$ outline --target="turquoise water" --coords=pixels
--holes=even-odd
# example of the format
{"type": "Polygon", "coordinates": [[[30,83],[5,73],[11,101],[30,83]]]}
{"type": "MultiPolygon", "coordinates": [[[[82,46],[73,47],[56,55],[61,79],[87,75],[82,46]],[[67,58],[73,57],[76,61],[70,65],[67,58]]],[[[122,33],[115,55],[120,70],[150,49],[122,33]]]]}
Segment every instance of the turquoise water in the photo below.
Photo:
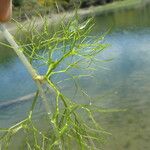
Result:
{"type": "MultiPolygon", "coordinates": [[[[87,78],[81,81],[81,86],[87,90],[89,94],[94,97],[94,103],[104,108],[121,109],[126,111],[115,112],[111,113],[103,113],[96,118],[104,128],[113,134],[109,137],[104,149],[109,150],[149,150],[150,146],[149,142],[150,136],[150,94],[150,18],[150,5],[147,4],[133,9],[124,10],[108,13],[95,17],[96,21],[96,25],[92,34],[96,34],[99,35],[111,28],[111,32],[105,37],[105,43],[109,43],[110,45],[105,52],[101,53],[99,57],[104,61],[97,66],[97,70],[95,73],[95,79],[91,79],[87,78]]],[[[0,85],[0,127],[6,127],[25,117],[30,107],[31,103],[30,99],[23,102],[10,104],[11,105],[2,105],[6,102],[12,102],[19,97],[21,97],[35,92],[36,88],[28,73],[12,51],[3,47],[0,47],[0,76],[1,80],[0,85]]],[[[64,87],[64,91],[69,91],[70,96],[73,92],[70,84],[66,83],[64,87]]],[[[80,94],[76,96],[80,98],[80,94]]]]}

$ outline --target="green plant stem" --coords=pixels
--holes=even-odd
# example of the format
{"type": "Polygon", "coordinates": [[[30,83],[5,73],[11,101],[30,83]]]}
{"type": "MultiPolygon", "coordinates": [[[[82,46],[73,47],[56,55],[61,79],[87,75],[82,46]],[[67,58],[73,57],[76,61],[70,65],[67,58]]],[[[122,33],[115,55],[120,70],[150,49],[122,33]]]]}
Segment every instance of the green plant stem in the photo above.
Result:
{"type": "Polygon", "coordinates": [[[15,41],[13,37],[8,31],[5,27],[4,25],[0,24],[0,30],[1,30],[3,35],[5,38],[9,43],[12,47],[15,52],[18,56],[21,61],[24,65],[30,74],[31,76],[34,80],[39,90],[40,94],[45,106],[45,108],[48,114],[51,114],[51,111],[49,106],[48,101],[46,97],[45,93],[42,87],[42,83],[39,77],[42,77],[39,75],[38,74],[29,62],[27,58],[25,56],[21,50],[21,46],[20,48],[17,43],[15,41]]]}
{"type": "Polygon", "coordinates": [[[15,41],[12,36],[5,27],[4,25],[0,24],[0,30],[1,30],[3,35],[5,38],[9,43],[12,47],[15,52],[18,56],[19,58],[22,62],[30,74],[33,78],[34,79],[37,77],[35,76],[39,76],[38,75],[29,62],[23,53],[22,54],[21,47],[19,47],[17,43],[15,41]]]}

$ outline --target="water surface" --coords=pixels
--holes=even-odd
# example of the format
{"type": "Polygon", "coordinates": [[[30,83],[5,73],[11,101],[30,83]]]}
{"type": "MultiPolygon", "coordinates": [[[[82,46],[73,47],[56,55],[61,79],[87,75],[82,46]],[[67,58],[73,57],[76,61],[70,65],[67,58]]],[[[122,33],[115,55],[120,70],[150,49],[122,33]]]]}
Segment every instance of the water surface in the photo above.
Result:
{"type": "MultiPolygon", "coordinates": [[[[150,137],[150,96],[150,34],[150,5],[147,4],[135,9],[133,9],[126,11],[120,11],[108,14],[103,15],[96,17],[97,24],[95,29],[96,33],[101,32],[101,28],[106,29],[110,26],[112,26],[112,32],[106,37],[106,41],[112,45],[105,51],[101,57],[106,59],[110,57],[115,58],[110,62],[105,64],[107,71],[100,70],[102,71],[97,72],[97,76],[99,76],[99,90],[103,93],[104,97],[101,101],[100,105],[109,108],[117,108],[128,109],[124,112],[118,112],[110,114],[103,114],[99,118],[101,124],[107,128],[112,133],[112,137],[108,138],[108,144],[103,148],[110,150],[150,150],[150,145],[149,141],[150,137]]],[[[101,99],[100,94],[97,98],[101,99]]]]}
{"type": "MultiPolygon", "coordinates": [[[[102,63],[97,66],[97,70],[95,73],[96,79],[85,79],[81,81],[81,86],[87,90],[91,96],[93,96],[97,105],[104,108],[112,108],[125,109],[127,111],[102,114],[96,118],[106,129],[112,133],[112,136],[108,138],[108,142],[104,148],[106,150],[150,150],[150,142],[149,144],[150,135],[150,72],[150,5],[143,5],[134,9],[123,10],[104,14],[96,17],[96,25],[92,34],[102,35],[101,34],[111,28],[111,33],[105,37],[105,42],[111,45],[99,57],[103,60],[113,59],[111,61],[102,63]]],[[[28,73],[12,51],[3,47],[0,47],[0,76],[1,80],[0,85],[0,105],[4,102],[13,100],[19,97],[35,92],[36,88],[28,73]]],[[[31,101],[27,101],[16,105],[11,105],[3,107],[0,107],[0,127],[5,127],[10,125],[26,116],[31,104],[31,101]]],[[[64,88],[71,93],[71,84],[66,84],[64,88]]]]}

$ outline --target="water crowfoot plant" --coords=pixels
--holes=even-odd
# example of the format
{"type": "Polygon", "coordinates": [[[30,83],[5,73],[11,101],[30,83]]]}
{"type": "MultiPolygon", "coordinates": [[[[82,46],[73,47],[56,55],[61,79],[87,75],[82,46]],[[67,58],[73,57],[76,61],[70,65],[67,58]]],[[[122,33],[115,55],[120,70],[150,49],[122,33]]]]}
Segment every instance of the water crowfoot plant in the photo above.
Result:
{"type": "MultiPolygon", "coordinates": [[[[99,149],[99,143],[104,142],[104,135],[109,133],[99,126],[94,117],[93,110],[95,107],[98,111],[101,110],[94,106],[90,100],[90,104],[85,100],[84,102],[77,97],[66,94],[61,87],[66,81],[72,84],[73,82],[75,89],[79,88],[77,82],[82,78],[87,77],[91,77],[96,68],[93,62],[100,62],[96,57],[99,53],[103,51],[107,45],[102,43],[103,36],[99,37],[89,36],[93,26],[92,19],[89,19],[84,22],[80,23],[76,16],[66,21],[62,21],[58,26],[58,28],[53,31],[49,29],[50,27],[46,19],[43,19],[43,25],[41,29],[36,28],[35,23],[31,23],[28,28],[23,27],[22,25],[18,24],[19,29],[21,30],[22,36],[18,38],[14,39],[2,25],[1,29],[5,37],[11,45],[26,68],[31,75],[37,86],[37,92],[33,101],[30,112],[26,119],[9,128],[0,130],[2,136],[0,137],[2,149],[10,149],[13,140],[19,133],[23,134],[24,140],[23,149],[36,150],[48,150],[52,149],[56,150],[58,149],[62,150],[77,149],[99,149]],[[45,107],[47,119],[47,131],[45,132],[35,124],[33,113],[39,96],[45,107]],[[52,108],[51,102],[54,104],[52,108]]],[[[84,99],[88,99],[89,97],[86,91],[82,88],[82,92],[85,96],[84,99]]]]}

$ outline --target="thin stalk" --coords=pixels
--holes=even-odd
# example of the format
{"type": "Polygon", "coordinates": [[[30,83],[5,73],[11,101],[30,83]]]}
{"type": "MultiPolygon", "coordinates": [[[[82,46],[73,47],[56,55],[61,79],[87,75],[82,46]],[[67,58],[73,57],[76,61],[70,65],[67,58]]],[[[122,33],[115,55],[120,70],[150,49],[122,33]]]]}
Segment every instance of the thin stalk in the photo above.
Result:
{"type": "Polygon", "coordinates": [[[9,43],[12,47],[15,52],[18,56],[19,58],[22,62],[34,80],[36,77],[37,75],[38,77],[38,75],[35,70],[34,70],[32,66],[27,59],[21,50],[21,48],[15,41],[13,37],[8,31],[5,27],[4,25],[0,24],[0,30],[1,30],[3,35],[5,38],[9,43]]]}
{"type": "Polygon", "coordinates": [[[34,79],[37,86],[42,99],[45,106],[45,108],[48,114],[51,114],[51,111],[49,106],[48,101],[46,97],[45,93],[42,87],[42,83],[39,77],[42,77],[39,75],[38,74],[29,62],[28,60],[21,50],[21,48],[15,41],[13,37],[8,31],[5,27],[4,25],[0,24],[0,30],[1,30],[3,35],[5,38],[9,43],[12,47],[15,52],[18,56],[21,61],[24,65],[33,79],[34,79]]]}

